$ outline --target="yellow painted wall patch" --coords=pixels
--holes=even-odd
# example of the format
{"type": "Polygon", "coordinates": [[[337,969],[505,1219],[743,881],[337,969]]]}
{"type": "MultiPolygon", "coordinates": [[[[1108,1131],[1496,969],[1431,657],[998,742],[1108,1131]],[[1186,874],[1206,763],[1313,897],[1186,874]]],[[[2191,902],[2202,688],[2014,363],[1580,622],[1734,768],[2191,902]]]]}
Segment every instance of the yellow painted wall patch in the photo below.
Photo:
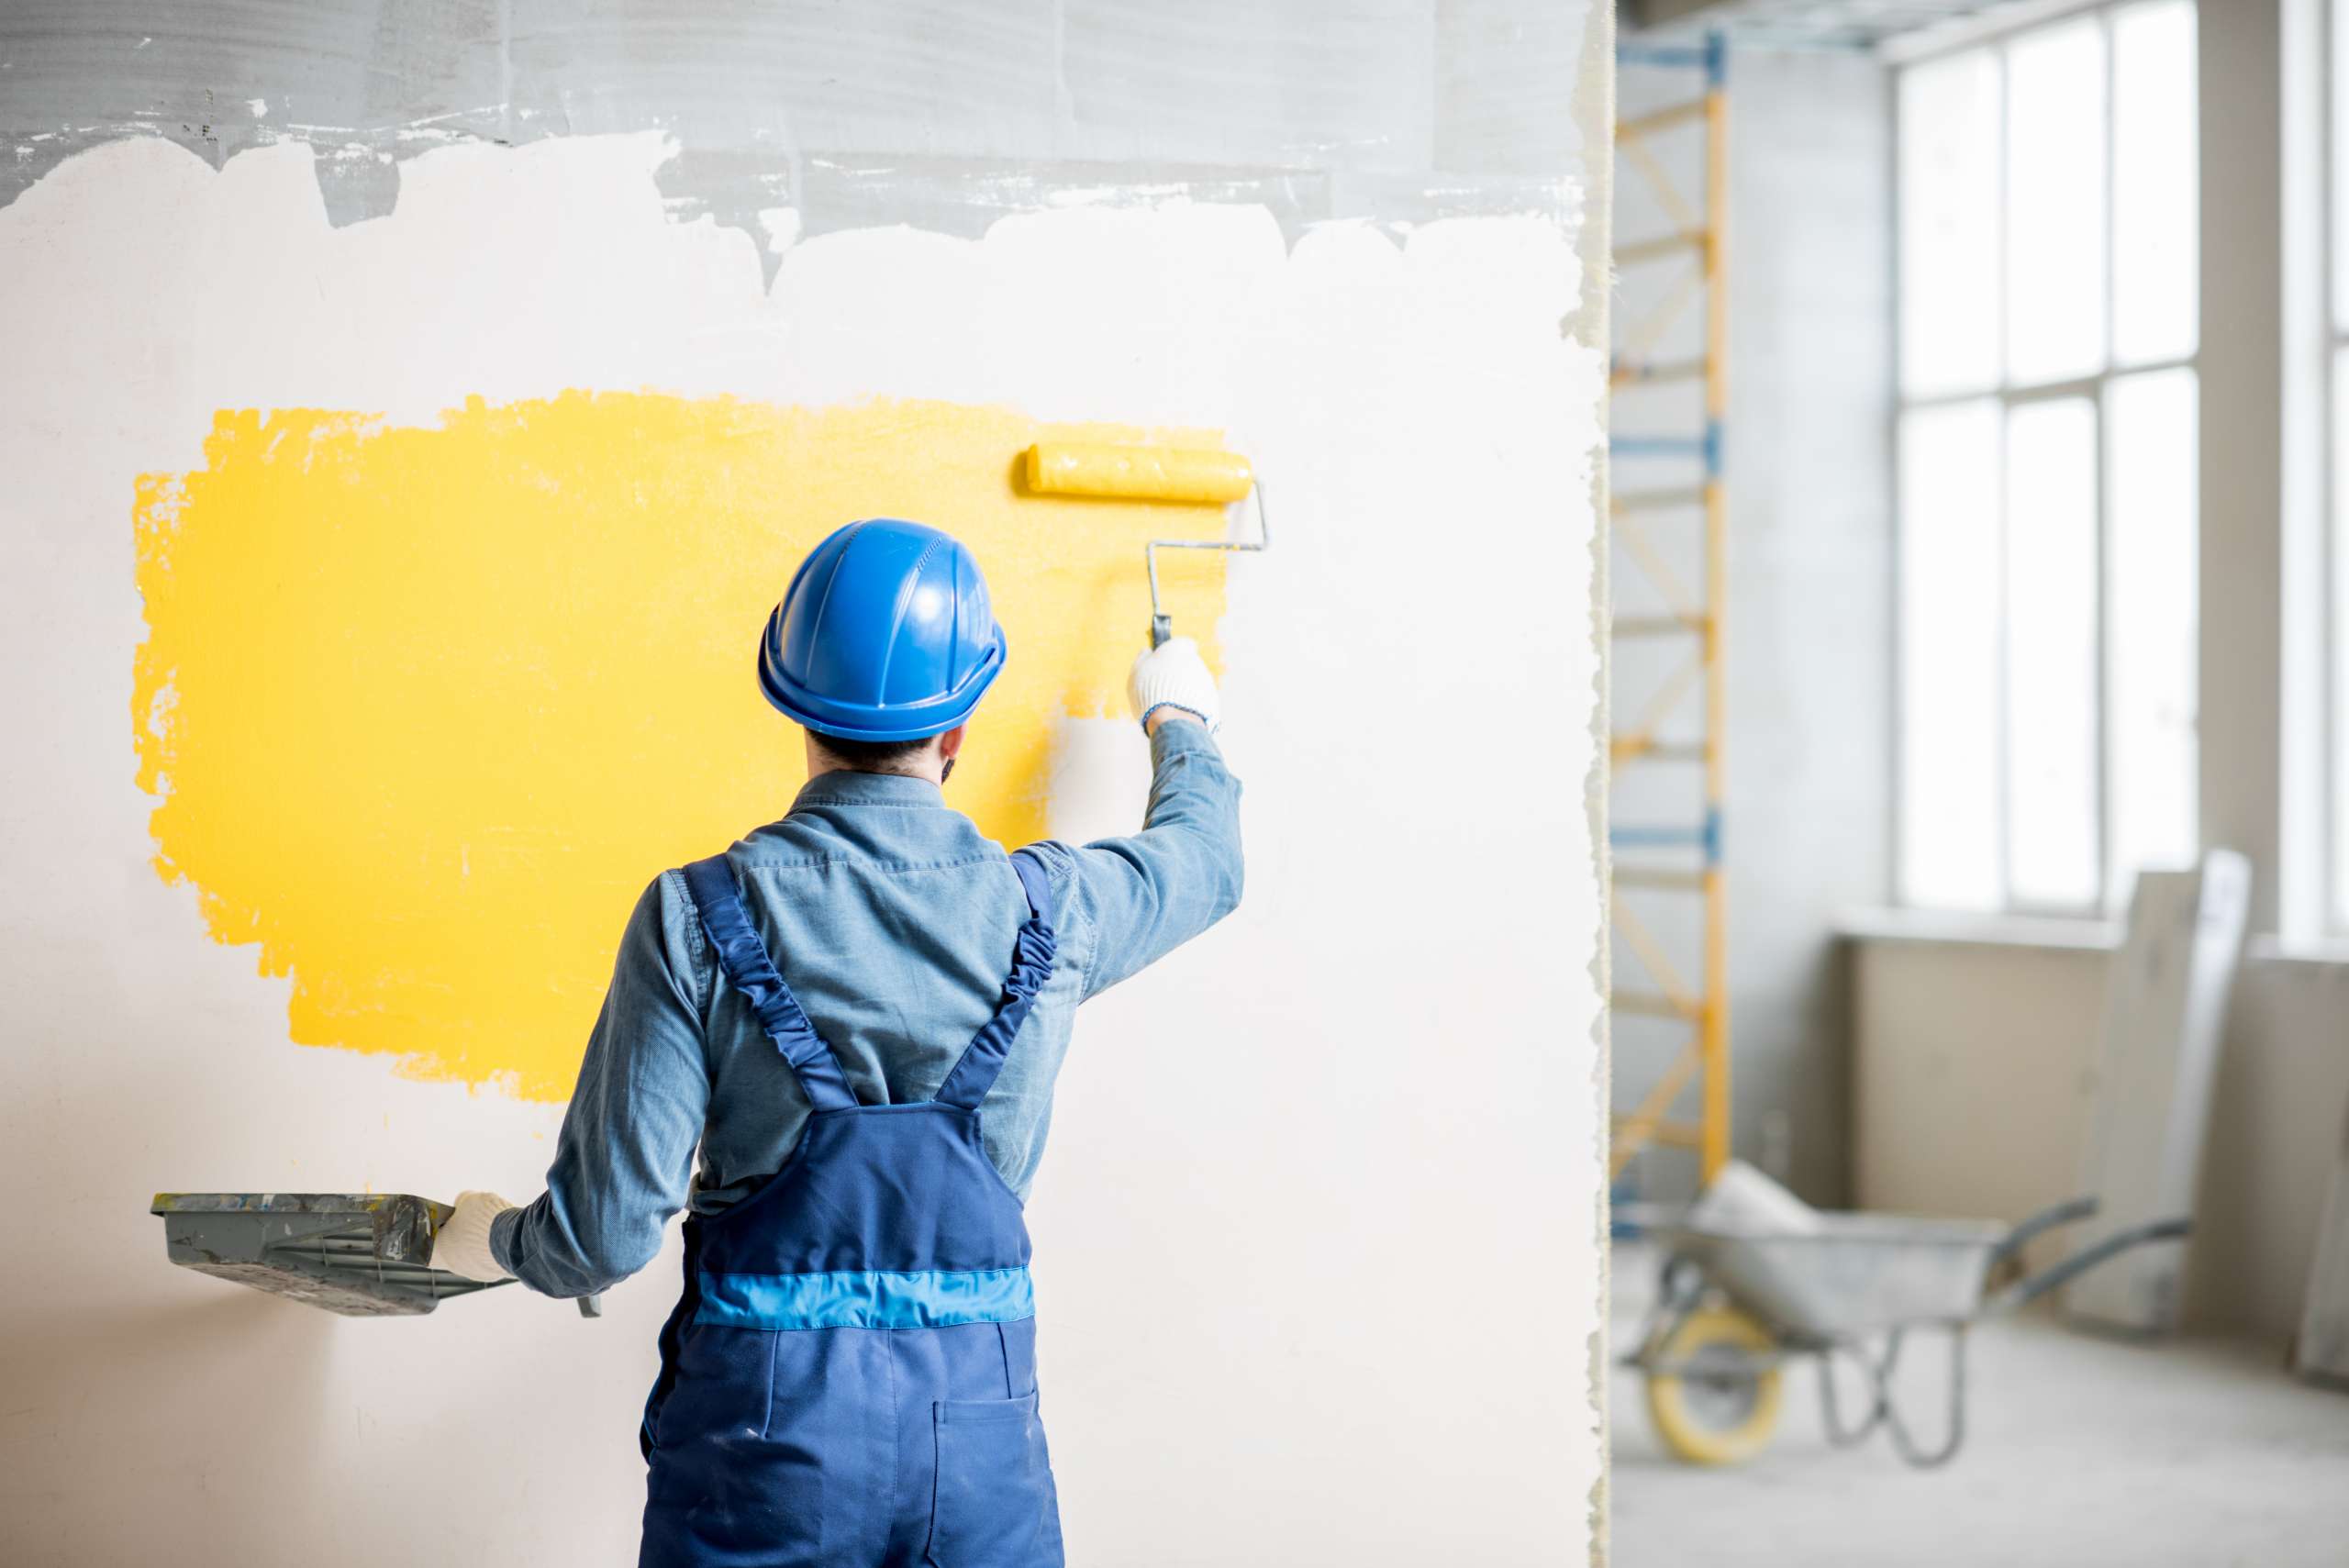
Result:
{"type": "MultiPolygon", "coordinates": [[[[1008,410],[898,401],[818,410],[653,395],[573,394],[493,408],[476,398],[432,428],[388,428],[368,416],[310,409],[218,414],[200,472],[143,478],[137,499],[138,577],[150,633],[137,653],[133,723],[161,876],[195,884],[215,939],[260,945],[262,973],[293,977],[293,1040],[395,1055],[417,1075],[505,1084],[531,1099],[567,1096],[627,912],[651,877],[782,815],[804,776],[797,728],[765,705],[752,675],[757,634],[801,555],[838,524],[874,514],[911,517],[952,530],[976,550],[1010,643],[1008,666],[980,712],[947,797],[1008,846],[1042,836],[1053,724],[1062,716],[1122,715],[1125,675],[1148,626],[1141,546],[1152,535],[1218,536],[1217,510],[1028,495],[1014,486],[1017,456],[1038,438],[1219,444],[1214,433],[1041,425],[1008,410]]],[[[1160,562],[1177,625],[1208,642],[1222,608],[1222,555],[1178,550],[1160,562]]]]}

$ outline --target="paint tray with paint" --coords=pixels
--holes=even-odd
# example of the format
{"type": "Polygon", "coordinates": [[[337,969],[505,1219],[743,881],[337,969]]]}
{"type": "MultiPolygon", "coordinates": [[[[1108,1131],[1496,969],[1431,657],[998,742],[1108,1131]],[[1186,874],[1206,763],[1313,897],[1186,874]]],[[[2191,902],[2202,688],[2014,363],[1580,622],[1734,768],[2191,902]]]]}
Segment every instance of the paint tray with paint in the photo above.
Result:
{"type": "Polygon", "coordinates": [[[163,1193],[156,1195],[150,1211],[163,1219],[168,1256],[173,1263],[350,1317],[410,1316],[431,1312],[443,1299],[495,1287],[429,1266],[433,1235],[452,1212],[450,1206],[407,1194],[163,1193]]]}

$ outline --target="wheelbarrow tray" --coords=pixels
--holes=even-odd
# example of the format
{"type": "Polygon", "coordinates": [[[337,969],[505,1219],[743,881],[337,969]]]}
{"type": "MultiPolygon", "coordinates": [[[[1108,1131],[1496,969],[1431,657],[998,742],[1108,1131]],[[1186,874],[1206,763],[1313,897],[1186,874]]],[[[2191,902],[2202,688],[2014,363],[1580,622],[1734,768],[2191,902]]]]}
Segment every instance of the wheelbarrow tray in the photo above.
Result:
{"type": "Polygon", "coordinates": [[[1998,1223],[1821,1212],[1810,1228],[1798,1231],[1763,1231],[1741,1228],[1685,1225],[1665,1231],[1668,1249],[1697,1262],[1710,1282],[1788,1338],[1801,1341],[1841,1340],[1910,1325],[1965,1322],[1980,1313],[1989,1266],[2012,1232],[1998,1223]]]}

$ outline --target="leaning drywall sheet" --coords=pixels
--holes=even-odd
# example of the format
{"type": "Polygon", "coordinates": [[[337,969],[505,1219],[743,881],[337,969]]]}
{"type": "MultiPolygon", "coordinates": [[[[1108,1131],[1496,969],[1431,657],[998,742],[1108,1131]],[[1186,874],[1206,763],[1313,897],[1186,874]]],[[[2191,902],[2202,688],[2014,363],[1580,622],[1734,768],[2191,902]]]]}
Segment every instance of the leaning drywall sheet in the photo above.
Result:
{"type": "Polygon", "coordinates": [[[1575,225],[1556,210],[1389,228],[1326,224],[1289,236],[1260,207],[1177,200],[1014,214],[972,239],[896,226],[801,238],[780,210],[773,285],[749,237],[663,206],[664,140],[640,134],[446,148],[404,161],[388,216],[334,227],[306,145],[262,146],[214,169],[165,141],[111,142],[64,161],[0,211],[0,721],[13,902],[0,1091],[20,1112],[0,1141],[20,1273],[4,1310],[14,1561],[626,1562],[642,1481],[632,1436],[677,1261],[617,1291],[601,1323],[511,1290],[400,1323],[349,1324],[167,1268],[145,1204],[157,1188],[537,1191],[577,1048],[632,891],[788,804],[797,742],[751,684],[751,641],[797,550],[852,513],[908,510],[974,537],[1008,606],[1014,665],[952,796],[1006,839],[1130,828],[1146,772],[1119,688],[1145,626],[1138,516],[1030,503],[1008,487],[1017,446],[1073,423],[1226,440],[1268,477],[1278,547],[1176,584],[1227,682],[1229,754],[1248,785],[1249,896],[1230,923],[1087,1010],[1034,1202],[1050,1422],[1074,1562],[1575,1561],[1601,1455],[1585,1394],[1597,1318],[1596,869],[1581,782],[1592,773],[1592,486],[1603,366],[1561,329],[1584,285],[1575,225]],[[1466,1268],[1486,1315],[1430,1324],[1427,1272],[1466,1268]],[[137,1475],[139,1507],[89,1507],[97,1475],[137,1475]]]}
{"type": "MultiPolygon", "coordinates": [[[[2112,965],[2102,1029],[2094,1129],[2083,1168],[2082,1191],[2103,1206],[2076,1244],[2084,1249],[2131,1227],[2192,1215],[2227,1006],[2243,940],[2250,890],[2250,864],[2240,853],[2211,850],[2197,871],[2140,873],[2124,940],[2112,965]]],[[[2088,1273],[2064,1290],[2065,1310],[2077,1321],[2135,1332],[2164,1332],[2176,1327],[2185,1248],[2166,1242],[2136,1247],[2088,1273]]]]}
{"type": "Polygon", "coordinates": [[[2328,1187],[2308,1286],[2304,1314],[2295,1347],[2295,1366],[2305,1377],[2349,1385],[2349,1139],[2344,1139],[2344,1147],[2328,1187]]]}

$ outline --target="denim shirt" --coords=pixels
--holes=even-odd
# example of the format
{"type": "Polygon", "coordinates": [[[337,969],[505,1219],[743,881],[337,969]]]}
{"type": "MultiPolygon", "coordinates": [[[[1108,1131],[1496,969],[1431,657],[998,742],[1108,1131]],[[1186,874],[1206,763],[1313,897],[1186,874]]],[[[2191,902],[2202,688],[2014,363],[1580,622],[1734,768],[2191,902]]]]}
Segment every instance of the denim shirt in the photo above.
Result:
{"type": "MultiPolygon", "coordinates": [[[[722,980],[679,870],[650,884],[626,926],[608,994],[590,1037],[542,1197],[495,1220],[492,1253],[530,1288],[560,1297],[593,1294],[641,1269],[657,1254],[666,1219],[687,1203],[702,1214],[724,1210],[780,1168],[799,1137],[809,1108],[794,1075],[739,993],[722,980]]],[[[727,851],[753,921],[807,1014],[863,1104],[928,1100],[999,1002],[1027,903],[1006,853],[926,779],[837,771],[809,781],[785,818],[756,830],[727,851]]],[[[1046,1142],[1053,1087],[1079,1004],[1197,935],[1237,906],[1243,884],[1236,782],[1203,726],[1172,719],[1152,736],[1153,776],[1142,831],[1078,848],[1051,840],[1041,847],[1054,901],[1057,962],[981,1108],[986,1151],[1024,1202],[1046,1142]]]]}

